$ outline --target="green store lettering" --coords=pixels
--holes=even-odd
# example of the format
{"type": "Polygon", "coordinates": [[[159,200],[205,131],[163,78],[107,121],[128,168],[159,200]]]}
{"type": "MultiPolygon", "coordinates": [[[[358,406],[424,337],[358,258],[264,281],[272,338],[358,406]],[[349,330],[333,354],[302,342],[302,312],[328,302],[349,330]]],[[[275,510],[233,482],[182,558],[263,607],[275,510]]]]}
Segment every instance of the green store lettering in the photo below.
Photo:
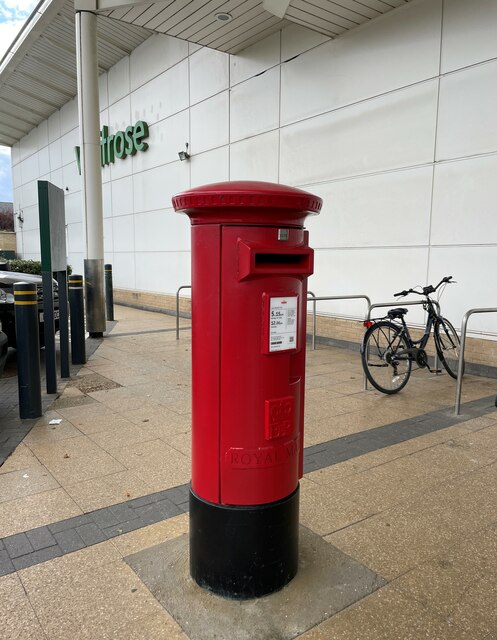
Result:
{"type": "MultiPolygon", "coordinates": [[[[129,126],[123,131],[119,131],[114,134],[109,135],[108,126],[104,125],[100,133],[101,163],[102,167],[114,163],[116,159],[124,159],[128,156],[134,156],[137,151],[146,151],[149,147],[148,143],[143,141],[149,136],[149,129],[147,123],[140,120],[133,126],[129,126]]],[[[80,146],[75,146],[75,152],[79,174],[81,174],[80,146]]]]}

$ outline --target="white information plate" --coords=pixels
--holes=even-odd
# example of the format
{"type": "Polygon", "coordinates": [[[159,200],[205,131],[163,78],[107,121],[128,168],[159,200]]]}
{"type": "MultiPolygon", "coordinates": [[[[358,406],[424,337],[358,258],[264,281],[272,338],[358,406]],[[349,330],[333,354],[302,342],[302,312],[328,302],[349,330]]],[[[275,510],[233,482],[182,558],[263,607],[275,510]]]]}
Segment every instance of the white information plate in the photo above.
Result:
{"type": "Polygon", "coordinates": [[[271,297],[270,302],[269,325],[269,352],[283,351],[297,348],[297,314],[298,296],[292,296],[290,297],[271,297]]]}

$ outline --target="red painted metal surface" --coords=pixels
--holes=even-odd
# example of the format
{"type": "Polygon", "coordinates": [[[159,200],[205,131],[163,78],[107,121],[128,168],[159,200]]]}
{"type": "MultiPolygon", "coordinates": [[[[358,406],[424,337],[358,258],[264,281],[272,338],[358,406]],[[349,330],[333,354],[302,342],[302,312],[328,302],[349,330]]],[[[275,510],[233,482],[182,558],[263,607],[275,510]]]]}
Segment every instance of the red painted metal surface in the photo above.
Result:
{"type": "Polygon", "coordinates": [[[193,224],[203,224],[209,219],[210,223],[273,225],[294,226],[302,226],[306,217],[320,212],[322,204],[321,199],[302,190],[271,183],[251,181],[236,181],[232,182],[216,183],[198,187],[173,197],[172,202],[176,211],[183,211],[188,214],[193,224]]]}
{"type": "Polygon", "coordinates": [[[321,199],[300,190],[267,183],[236,182],[201,187],[173,198],[174,209],[186,211],[192,223],[192,488],[197,495],[210,502],[229,505],[254,505],[270,503],[286,497],[294,491],[302,474],[307,276],[313,272],[313,251],[308,246],[308,233],[302,227],[305,216],[320,211],[321,199]]]}

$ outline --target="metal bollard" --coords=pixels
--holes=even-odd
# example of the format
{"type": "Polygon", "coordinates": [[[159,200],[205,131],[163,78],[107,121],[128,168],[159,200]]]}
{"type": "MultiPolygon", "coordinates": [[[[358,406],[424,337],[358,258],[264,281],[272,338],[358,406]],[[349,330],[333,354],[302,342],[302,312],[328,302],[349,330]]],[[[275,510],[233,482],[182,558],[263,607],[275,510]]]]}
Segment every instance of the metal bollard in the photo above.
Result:
{"type": "Polygon", "coordinates": [[[57,276],[59,299],[59,338],[60,358],[61,378],[70,378],[69,351],[69,321],[68,294],[67,285],[68,287],[67,273],[65,270],[57,272],[57,276]]]}
{"type": "Polygon", "coordinates": [[[35,284],[21,283],[14,283],[14,298],[18,373],[19,407],[20,419],[30,419],[42,416],[41,392],[39,331],[37,289],[35,284]]]}
{"type": "Polygon", "coordinates": [[[86,364],[85,339],[84,312],[83,279],[82,275],[70,275],[68,281],[68,292],[70,312],[71,344],[71,358],[72,364],[86,364]]]}
{"type": "Polygon", "coordinates": [[[105,282],[105,289],[106,311],[106,319],[109,321],[114,321],[114,313],[113,290],[112,264],[104,264],[105,282]]]}

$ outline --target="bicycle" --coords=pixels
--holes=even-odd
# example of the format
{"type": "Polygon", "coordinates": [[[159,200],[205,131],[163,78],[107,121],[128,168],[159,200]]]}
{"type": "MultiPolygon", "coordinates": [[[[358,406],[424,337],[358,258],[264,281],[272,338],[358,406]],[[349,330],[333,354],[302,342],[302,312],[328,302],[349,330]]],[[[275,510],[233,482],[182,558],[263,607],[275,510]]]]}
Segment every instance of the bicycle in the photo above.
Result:
{"type": "MultiPolygon", "coordinates": [[[[433,328],[435,347],[439,358],[447,372],[452,378],[457,379],[460,340],[452,324],[437,311],[434,301],[430,298],[430,294],[434,293],[442,286],[454,283],[451,276],[446,276],[436,286],[428,285],[421,290],[411,289],[396,293],[394,297],[404,297],[411,293],[424,296],[423,308],[428,313],[423,336],[418,340],[412,339],[404,317],[409,309],[401,307],[390,309],[384,318],[368,320],[363,323],[367,329],[362,342],[361,349],[362,366],[369,382],[379,391],[386,394],[393,394],[402,390],[410,378],[413,362],[420,368],[428,367],[428,359],[425,349],[433,328]]],[[[443,293],[443,288],[438,297],[443,293]]]]}

